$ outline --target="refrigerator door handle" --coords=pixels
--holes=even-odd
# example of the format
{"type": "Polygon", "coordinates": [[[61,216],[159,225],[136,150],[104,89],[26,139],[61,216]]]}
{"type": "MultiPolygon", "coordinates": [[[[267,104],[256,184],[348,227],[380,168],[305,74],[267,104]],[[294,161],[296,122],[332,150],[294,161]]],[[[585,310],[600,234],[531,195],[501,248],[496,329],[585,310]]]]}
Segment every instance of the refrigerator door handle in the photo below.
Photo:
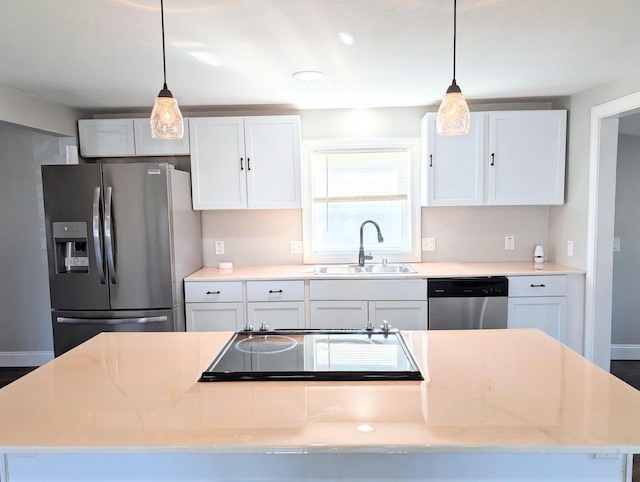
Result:
{"type": "Polygon", "coordinates": [[[109,271],[109,276],[112,284],[116,284],[117,280],[115,267],[113,235],[112,212],[112,187],[110,186],[106,188],[105,213],[104,218],[104,231],[107,263],[109,271]]]}
{"type": "Polygon", "coordinates": [[[94,188],[93,208],[92,225],[92,229],[96,262],[101,285],[106,283],[104,268],[102,248],[100,234],[100,199],[101,189],[99,186],[94,188]]]}
{"type": "Polygon", "coordinates": [[[134,323],[141,324],[147,323],[166,322],[169,318],[166,316],[154,316],[150,317],[126,318],[84,318],[62,317],[56,317],[56,322],[66,324],[105,324],[109,325],[130,324],[134,323]]]}

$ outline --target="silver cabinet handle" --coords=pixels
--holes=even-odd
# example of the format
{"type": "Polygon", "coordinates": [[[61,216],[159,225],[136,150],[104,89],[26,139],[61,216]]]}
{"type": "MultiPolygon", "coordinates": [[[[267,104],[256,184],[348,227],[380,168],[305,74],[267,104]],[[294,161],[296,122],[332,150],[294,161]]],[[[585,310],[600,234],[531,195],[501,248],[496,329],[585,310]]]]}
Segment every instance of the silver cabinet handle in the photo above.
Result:
{"type": "Polygon", "coordinates": [[[533,288],[542,287],[546,287],[546,285],[544,284],[531,284],[530,286],[533,288]]]}
{"type": "Polygon", "coordinates": [[[112,187],[110,186],[106,188],[105,212],[104,219],[104,229],[105,243],[107,258],[107,263],[109,271],[109,276],[112,284],[117,284],[117,279],[115,267],[115,260],[112,227],[113,227],[112,220],[112,187]]]}
{"type": "Polygon", "coordinates": [[[93,318],[89,319],[83,318],[61,317],[56,317],[56,322],[66,324],[105,324],[109,325],[130,324],[135,323],[140,324],[162,322],[168,321],[168,316],[155,316],[153,317],[123,318],[93,318]]]}
{"type": "Polygon", "coordinates": [[[222,293],[219,291],[207,291],[206,294],[208,295],[213,294],[217,294],[215,295],[222,293]]]}
{"type": "Polygon", "coordinates": [[[92,225],[92,229],[94,245],[95,257],[101,285],[106,283],[103,261],[103,257],[100,233],[100,199],[101,189],[99,186],[94,188],[93,208],[92,225]]]}

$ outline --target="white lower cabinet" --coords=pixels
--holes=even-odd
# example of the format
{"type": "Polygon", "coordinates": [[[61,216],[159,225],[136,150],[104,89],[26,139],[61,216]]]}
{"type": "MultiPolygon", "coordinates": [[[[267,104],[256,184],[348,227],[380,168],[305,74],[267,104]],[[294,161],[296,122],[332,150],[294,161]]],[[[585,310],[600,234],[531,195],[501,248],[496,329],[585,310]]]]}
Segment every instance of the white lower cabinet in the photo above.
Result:
{"type": "Polygon", "coordinates": [[[305,321],[304,312],[304,302],[249,302],[247,305],[247,313],[248,321],[255,329],[259,329],[263,323],[269,326],[271,329],[304,328],[305,321]]]}
{"type": "Polygon", "coordinates": [[[185,282],[185,297],[186,331],[237,331],[244,325],[243,306],[242,282],[185,282]]]}
{"type": "Polygon", "coordinates": [[[331,301],[310,301],[310,327],[314,329],[325,328],[362,328],[366,326],[369,314],[367,301],[341,300],[335,300],[331,301]]]}
{"type": "Polygon", "coordinates": [[[190,332],[215,331],[236,331],[242,328],[243,324],[243,303],[186,303],[186,330],[190,332]]]}
{"type": "Polygon", "coordinates": [[[508,322],[508,328],[538,328],[561,342],[565,344],[567,333],[567,275],[556,275],[554,276],[525,276],[509,277],[508,322]]]}
{"type": "Polygon", "coordinates": [[[254,329],[259,329],[263,323],[267,325],[272,329],[305,328],[304,293],[304,281],[300,280],[290,281],[247,281],[247,316],[249,324],[253,325],[254,329]]]}
{"type": "Polygon", "coordinates": [[[403,330],[424,330],[427,326],[427,285],[426,280],[311,280],[310,284],[310,328],[363,328],[369,321],[377,328],[385,319],[392,327],[403,330]]]}

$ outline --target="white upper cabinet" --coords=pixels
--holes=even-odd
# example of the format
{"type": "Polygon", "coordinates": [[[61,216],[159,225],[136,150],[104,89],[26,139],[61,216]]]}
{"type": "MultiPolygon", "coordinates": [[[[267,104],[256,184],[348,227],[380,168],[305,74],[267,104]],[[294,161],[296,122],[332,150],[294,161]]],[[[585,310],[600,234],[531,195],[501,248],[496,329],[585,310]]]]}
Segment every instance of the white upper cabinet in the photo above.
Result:
{"type": "Polygon", "coordinates": [[[485,117],[484,113],[472,113],[470,134],[461,136],[441,136],[436,133],[436,120],[437,114],[433,113],[425,116],[422,121],[424,163],[423,168],[423,204],[430,206],[459,206],[482,205],[484,201],[484,159],[485,117]]]}
{"type": "Polygon", "coordinates": [[[489,112],[489,138],[488,205],[553,205],[564,204],[565,159],[566,145],[566,111],[513,111],[509,112],[489,112]]]}
{"type": "Polygon", "coordinates": [[[511,205],[551,205],[564,203],[565,152],[566,148],[566,111],[531,111],[504,111],[472,113],[471,129],[469,135],[453,136],[441,136],[436,133],[436,114],[426,114],[422,122],[423,154],[422,205],[433,206],[511,205]]]}
{"type": "Polygon", "coordinates": [[[104,157],[131,156],[135,155],[135,147],[133,123],[133,119],[86,119],[88,120],[78,120],[80,148],[80,153],[82,157],[104,157]]]}
{"type": "Polygon", "coordinates": [[[151,133],[150,122],[148,118],[142,119],[133,119],[134,123],[134,132],[136,148],[136,155],[143,156],[180,155],[189,155],[190,151],[189,144],[189,140],[188,119],[184,119],[184,134],[182,139],[156,139],[151,137],[151,133]]]}
{"type": "Polygon", "coordinates": [[[195,209],[284,209],[301,207],[300,116],[257,116],[247,117],[190,118],[190,132],[193,204],[195,209]]]}
{"type": "Polygon", "coordinates": [[[84,119],[78,121],[80,145],[80,152],[83,157],[111,157],[189,155],[189,150],[188,122],[185,118],[185,130],[183,139],[155,139],[151,137],[150,123],[148,118],[140,119],[84,119]]]}

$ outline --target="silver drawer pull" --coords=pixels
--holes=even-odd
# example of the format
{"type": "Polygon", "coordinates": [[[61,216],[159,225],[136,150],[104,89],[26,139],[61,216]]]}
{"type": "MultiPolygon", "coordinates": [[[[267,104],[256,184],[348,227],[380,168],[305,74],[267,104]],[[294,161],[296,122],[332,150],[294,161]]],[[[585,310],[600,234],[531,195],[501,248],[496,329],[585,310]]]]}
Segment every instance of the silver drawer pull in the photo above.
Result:
{"type": "Polygon", "coordinates": [[[269,292],[270,294],[275,293],[283,293],[283,290],[269,290],[269,292]]]}
{"type": "Polygon", "coordinates": [[[215,295],[222,293],[219,291],[207,291],[206,294],[208,295],[213,294],[217,294],[215,295]]]}
{"type": "Polygon", "coordinates": [[[532,284],[530,285],[532,288],[541,287],[546,287],[546,285],[544,284],[532,284]]]}

